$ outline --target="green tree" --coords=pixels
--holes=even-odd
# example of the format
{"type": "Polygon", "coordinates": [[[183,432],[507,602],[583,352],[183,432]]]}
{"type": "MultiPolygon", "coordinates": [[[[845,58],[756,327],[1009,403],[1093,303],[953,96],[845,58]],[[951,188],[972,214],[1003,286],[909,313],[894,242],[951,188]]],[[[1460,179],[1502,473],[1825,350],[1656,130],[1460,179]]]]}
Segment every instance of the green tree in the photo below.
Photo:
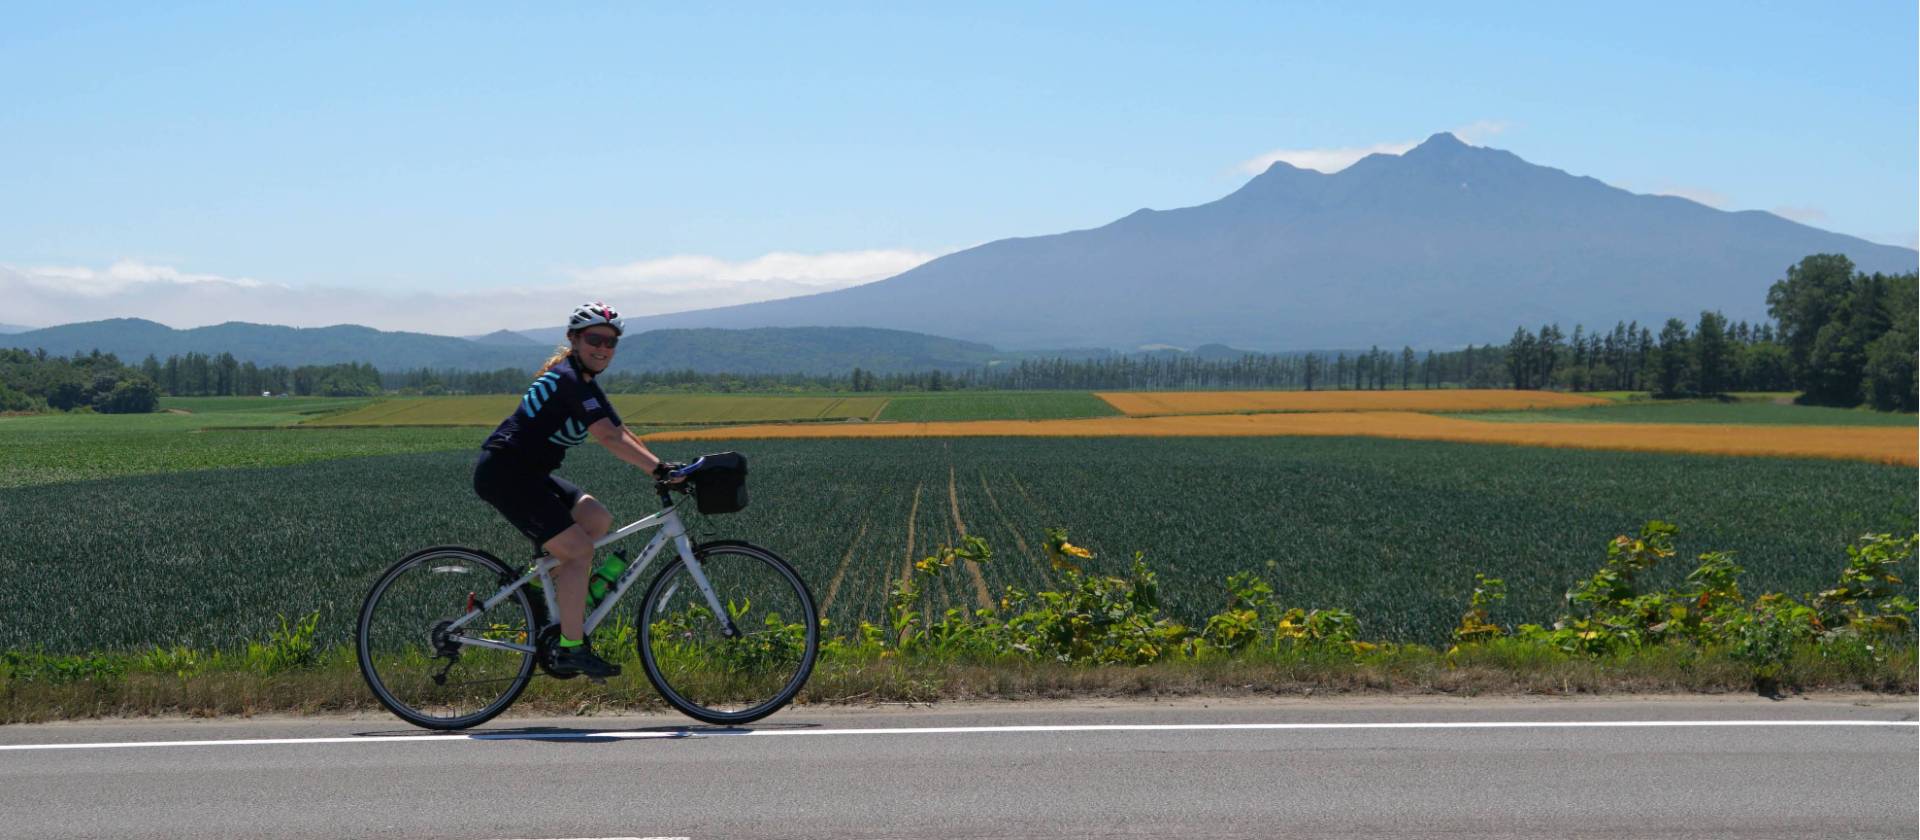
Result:
{"type": "Polygon", "coordinates": [[[1835,254],[1815,254],[1805,258],[1797,265],[1788,268],[1786,277],[1772,284],[1766,298],[1769,315],[1776,321],[1782,342],[1786,345],[1796,377],[1807,369],[1821,330],[1829,324],[1851,293],[1854,266],[1846,256],[1835,254]]]}
{"type": "Polygon", "coordinates": [[[1730,358],[1734,349],[1729,339],[1726,318],[1718,312],[1702,311],[1692,339],[1692,359],[1696,392],[1703,394],[1718,394],[1725,390],[1728,377],[1733,371],[1730,358]]]}
{"type": "Polygon", "coordinates": [[[1657,355],[1657,371],[1656,394],[1663,396],[1676,396],[1686,393],[1689,385],[1690,362],[1689,344],[1686,324],[1678,318],[1669,318],[1660,334],[1657,355]]]}
{"type": "Polygon", "coordinates": [[[1920,353],[1920,334],[1910,323],[1886,332],[1866,348],[1865,387],[1867,400],[1876,410],[1913,412],[1920,409],[1920,381],[1917,377],[1916,355],[1920,353]]]}
{"type": "Polygon", "coordinates": [[[1535,341],[1532,335],[1523,327],[1516,327],[1516,331],[1510,340],[1506,350],[1506,364],[1515,389],[1522,390],[1534,388],[1533,367],[1535,341]]]}
{"type": "Polygon", "coordinates": [[[157,386],[143,376],[136,376],[131,378],[119,380],[107,393],[97,396],[93,404],[96,411],[109,414],[148,413],[155,411],[158,406],[159,392],[157,386]]]}
{"type": "Polygon", "coordinates": [[[1886,332],[1890,324],[1883,298],[1887,283],[1882,275],[1862,276],[1852,281],[1848,294],[1841,298],[1817,332],[1802,369],[1802,384],[1805,402],[1822,405],[1853,406],[1862,402],[1868,346],[1886,332]]]}
{"type": "Polygon", "coordinates": [[[1792,389],[1791,363],[1785,347],[1777,343],[1769,341],[1755,344],[1742,354],[1740,362],[1740,378],[1747,388],[1760,391],[1784,391],[1792,389]]]}

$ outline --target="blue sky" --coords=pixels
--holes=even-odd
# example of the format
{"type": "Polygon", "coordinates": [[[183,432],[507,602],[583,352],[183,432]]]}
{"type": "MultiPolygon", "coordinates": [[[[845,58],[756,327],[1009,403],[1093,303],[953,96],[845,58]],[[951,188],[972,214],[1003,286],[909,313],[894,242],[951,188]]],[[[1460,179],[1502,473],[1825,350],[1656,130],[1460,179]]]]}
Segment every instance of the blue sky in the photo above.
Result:
{"type": "Polygon", "coordinates": [[[1439,130],[1639,192],[1671,192],[1728,209],[1760,209],[1880,242],[1914,246],[1917,196],[1916,21],[1913,3],[1721,4],[1158,4],[847,4],[596,6],[257,4],[6,5],[0,23],[0,322],[36,325],[137,314],[182,327],[234,319],[310,325],[347,321],[459,334],[558,321],[527,310],[597,293],[634,312],[672,311],[838,287],[885,277],[934,255],[994,239],[1097,226],[1139,208],[1195,205],[1227,193],[1274,156],[1338,165],[1342,150],[1397,149],[1439,130]],[[421,307],[447,314],[420,324],[421,307]]]}

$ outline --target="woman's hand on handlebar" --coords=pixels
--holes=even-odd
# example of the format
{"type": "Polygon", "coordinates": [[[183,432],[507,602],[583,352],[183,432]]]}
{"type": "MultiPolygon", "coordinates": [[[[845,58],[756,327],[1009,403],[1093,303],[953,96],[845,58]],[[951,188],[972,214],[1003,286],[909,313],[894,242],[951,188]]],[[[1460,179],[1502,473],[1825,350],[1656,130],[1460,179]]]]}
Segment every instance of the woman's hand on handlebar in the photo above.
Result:
{"type": "Polygon", "coordinates": [[[673,473],[684,469],[686,465],[672,462],[660,461],[653,471],[653,475],[657,485],[664,487],[681,488],[687,480],[685,475],[674,475],[673,473]]]}

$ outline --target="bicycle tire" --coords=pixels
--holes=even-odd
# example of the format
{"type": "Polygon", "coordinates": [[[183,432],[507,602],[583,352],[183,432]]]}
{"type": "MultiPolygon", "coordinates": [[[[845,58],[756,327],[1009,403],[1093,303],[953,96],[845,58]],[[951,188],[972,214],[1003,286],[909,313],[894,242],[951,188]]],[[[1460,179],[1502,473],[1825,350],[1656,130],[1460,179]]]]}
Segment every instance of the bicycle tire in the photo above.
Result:
{"type": "MultiPolygon", "coordinates": [[[[536,657],[530,653],[454,645],[451,658],[440,651],[437,625],[459,618],[475,598],[484,599],[517,576],[508,566],[484,551],[456,546],[437,546],[414,552],[391,565],[369,590],[356,625],[356,653],[362,676],[378,701],[397,717],[424,728],[443,730],[464,729],[486,722],[510,707],[532,679],[536,657]],[[468,668],[485,679],[460,680],[448,691],[445,678],[469,656],[481,663],[468,668]],[[457,690],[471,686],[470,695],[485,702],[468,702],[457,690]],[[436,714],[441,707],[450,712],[475,706],[464,713],[436,714]],[[436,693],[442,695],[442,703],[423,702],[436,693]],[[432,689],[417,679],[423,674],[432,689]],[[441,668],[437,679],[430,671],[441,668]]],[[[537,616],[522,587],[483,617],[489,632],[532,641],[538,632],[537,616]]]]}
{"type": "Polygon", "coordinates": [[[669,704],[687,716],[712,724],[735,725],[762,719],[788,704],[803,687],[818,657],[819,627],[817,608],[809,590],[790,564],[769,550],[741,541],[716,541],[696,545],[693,553],[717,594],[746,633],[725,639],[682,559],[676,557],[651,581],[641,606],[636,645],[648,679],[669,704]]]}

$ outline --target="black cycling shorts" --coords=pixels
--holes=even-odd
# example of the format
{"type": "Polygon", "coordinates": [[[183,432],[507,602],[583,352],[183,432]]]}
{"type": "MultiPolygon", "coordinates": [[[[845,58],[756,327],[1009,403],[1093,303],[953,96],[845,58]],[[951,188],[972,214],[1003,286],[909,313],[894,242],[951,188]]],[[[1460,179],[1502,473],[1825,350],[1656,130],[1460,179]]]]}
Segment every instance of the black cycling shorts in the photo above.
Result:
{"type": "Polygon", "coordinates": [[[574,525],[572,510],[585,493],[580,487],[550,472],[542,472],[520,464],[511,454],[483,449],[475,467],[473,481],[476,494],[491,505],[533,542],[536,551],[543,549],[545,543],[574,525]]]}

